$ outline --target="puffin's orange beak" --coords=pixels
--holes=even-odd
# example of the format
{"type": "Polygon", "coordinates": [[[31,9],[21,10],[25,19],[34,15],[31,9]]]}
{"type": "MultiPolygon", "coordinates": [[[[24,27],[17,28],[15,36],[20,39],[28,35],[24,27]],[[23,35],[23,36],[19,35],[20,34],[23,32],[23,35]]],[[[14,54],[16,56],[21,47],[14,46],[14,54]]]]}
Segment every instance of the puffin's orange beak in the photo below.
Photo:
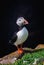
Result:
{"type": "Polygon", "coordinates": [[[24,20],[24,23],[25,25],[28,24],[30,23],[26,20],[24,20]]]}

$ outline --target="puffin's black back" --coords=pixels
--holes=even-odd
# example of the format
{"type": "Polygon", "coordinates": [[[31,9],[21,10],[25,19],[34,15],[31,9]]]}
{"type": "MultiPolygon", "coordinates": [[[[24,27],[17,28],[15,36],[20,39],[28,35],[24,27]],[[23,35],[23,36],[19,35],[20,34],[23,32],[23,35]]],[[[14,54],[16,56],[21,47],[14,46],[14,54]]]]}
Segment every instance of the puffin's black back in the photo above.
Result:
{"type": "Polygon", "coordinates": [[[14,34],[11,38],[10,43],[13,45],[17,40],[17,34],[16,36],[17,33],[18,32],[14,33],[14,34]]]}

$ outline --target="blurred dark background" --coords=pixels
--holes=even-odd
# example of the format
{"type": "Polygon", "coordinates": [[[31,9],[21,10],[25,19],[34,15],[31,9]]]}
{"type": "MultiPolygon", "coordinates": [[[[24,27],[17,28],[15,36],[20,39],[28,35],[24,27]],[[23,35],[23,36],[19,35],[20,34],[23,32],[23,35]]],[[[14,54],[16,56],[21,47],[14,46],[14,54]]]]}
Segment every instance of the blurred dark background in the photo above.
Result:
{"type": "Polygon", "coordinates": [[[16,25],[16,21],[18,17],[22,16],[27,20],[28,20],[30,24],[27,26],[27,28],[29,32],[29,36],[27,40],[23,45],[23,47],[27,47],[34,48],[39,44],[42,43],[40,44],[44,44],[44,25],[42,21],[40,23],[41,18],[40,20],[41,10],[42,7],[39,5],[38,7],[38,3],[34,2],[36,3],[32,4],[32,0],[26,1],[28,0],[22,1],[24,0],[15,0],[15,2],[11,1],[5,1],[1,2],[0,1],[1,5],[0,11],[1,9],[0,15],[1,13],[0,26],[1,26],[0,29],[0,57],[1,57],[14,51],[17,49],[16,46],[12,45],[8,43],[12,36],[14,32],[18,31],[18,26],[16,25]]]}

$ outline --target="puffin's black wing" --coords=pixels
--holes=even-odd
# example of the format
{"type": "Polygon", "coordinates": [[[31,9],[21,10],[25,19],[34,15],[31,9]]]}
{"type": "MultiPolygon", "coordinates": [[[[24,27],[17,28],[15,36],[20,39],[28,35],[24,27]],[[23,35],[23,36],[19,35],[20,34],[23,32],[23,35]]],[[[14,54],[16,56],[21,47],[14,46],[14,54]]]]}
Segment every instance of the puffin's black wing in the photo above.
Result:
{"type": "Polygon", "coordinates": [[[17,36],[15,32],[14,34],[9,42],[9,43],[14,44],[12,43],[16,42],[17,38],[17,36]]]}

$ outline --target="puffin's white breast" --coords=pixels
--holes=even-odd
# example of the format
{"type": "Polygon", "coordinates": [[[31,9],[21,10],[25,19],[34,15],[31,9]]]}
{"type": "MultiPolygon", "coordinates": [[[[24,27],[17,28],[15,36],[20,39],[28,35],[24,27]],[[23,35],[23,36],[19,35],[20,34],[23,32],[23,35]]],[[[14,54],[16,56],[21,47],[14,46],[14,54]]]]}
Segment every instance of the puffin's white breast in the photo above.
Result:
{"type": "Polygon", "coordinates": [[[17,39],[15,43],[14,43],[16,46],[23,43],[23,41],[24,43],[28,36],[28,31],[25,27],[17,33],[18,38],[17,39]]]}

